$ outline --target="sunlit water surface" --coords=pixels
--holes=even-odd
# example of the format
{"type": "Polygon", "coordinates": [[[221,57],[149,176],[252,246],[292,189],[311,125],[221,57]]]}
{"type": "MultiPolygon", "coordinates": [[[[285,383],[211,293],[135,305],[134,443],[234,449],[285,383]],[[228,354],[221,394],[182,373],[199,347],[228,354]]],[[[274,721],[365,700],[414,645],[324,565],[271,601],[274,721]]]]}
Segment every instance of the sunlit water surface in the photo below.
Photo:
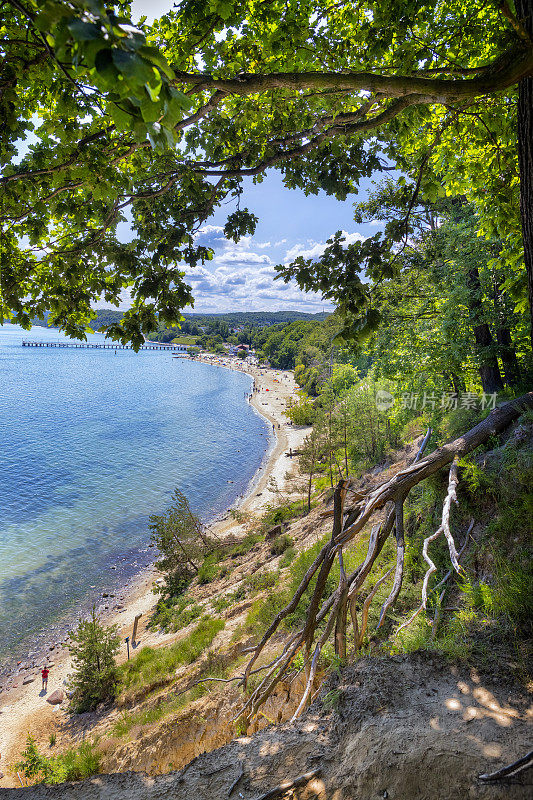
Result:
{"type": "MultiPolygon", "coordinates": [[[[35,327],[28,333],[11,324],[0,328],[0,660],[21,654],[33,635],[50,633],[66,613],[101,596],[103,588],[117,587],[150,561],[148,516],[165,510],[175,487],[181,489],[204,520],[212,519],[243,493],[262,462],[268,446],[269,427],[243,399],[250,386],[250,378],[240,373],[171,357],[169,352],[146,352],[22,347],[22,339],[58,341],[64,338],[58,331],[35,327]]],[[[95,334],[90,341],[103,341],[103,336],[95,334]]]]}

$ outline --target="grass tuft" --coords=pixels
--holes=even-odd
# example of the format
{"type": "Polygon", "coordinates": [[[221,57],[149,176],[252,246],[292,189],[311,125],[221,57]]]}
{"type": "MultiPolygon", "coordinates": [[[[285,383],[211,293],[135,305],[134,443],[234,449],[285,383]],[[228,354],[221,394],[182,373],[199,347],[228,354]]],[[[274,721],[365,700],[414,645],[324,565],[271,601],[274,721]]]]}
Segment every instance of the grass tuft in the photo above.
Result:
{"type": "Polygon", "coordinates": [[[145,647],[133,658],[121,666],[119,672],[119,692],[133,688],[152,685],[165,680],[171,676],[179,666],[192,663],[210,646],[217,633],[224,628],[224,621],[220,619],[210,619],[206,618],[201,620],[188,636],[169,646],[156,649],[149,647],[145,647]]]}

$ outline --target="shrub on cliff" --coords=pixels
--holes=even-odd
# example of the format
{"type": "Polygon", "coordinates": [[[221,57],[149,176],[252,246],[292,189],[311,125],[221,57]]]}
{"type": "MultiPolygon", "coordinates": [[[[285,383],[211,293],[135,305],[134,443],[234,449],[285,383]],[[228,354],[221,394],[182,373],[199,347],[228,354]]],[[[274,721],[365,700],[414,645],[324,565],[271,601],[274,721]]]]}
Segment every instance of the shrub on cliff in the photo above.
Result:
{"type": "Polygon", "coordinates": [[[93,606],[90,619],[80,621],[77,629],[71,635],[72,643],[69,648],[73,661],[74,671],[69,678],[70,687],[72,692],[71,707],[74,712],[79,713],[94,710],[98,704],[110,699],[114,696],[117,679],[117,668],[115,659],[120,643],[116,626],[106,627],[102,625],[93,606]]]}
{"type": "Polygon", "coordinates": [[[54,756],[47,756],[39,752],[35,738],[28,733],[25,750],[21,753],[22,759],[14,765],[14,769],[20,772],[34,783],[58,784],[67,781],[82,780],[99,772],[100,762],[100,755],[96,750],[93,744],[85,742],[78,747],[54,756]]]}
{"type": "Polygon", "coordinates": [[[164,584],[159,590],[165,599],[178,597],[184,592],[192,579],[197,575],[204,560],[216,550],[217,543],[213,536],[207,533],[199,518],[191,509],[187,499],[177,488],[173,494],[171,506],[161,515],[151,515],[150,520],[151,539],[159,551],[160,557],[155,565],[164,578],[164,584]]]}

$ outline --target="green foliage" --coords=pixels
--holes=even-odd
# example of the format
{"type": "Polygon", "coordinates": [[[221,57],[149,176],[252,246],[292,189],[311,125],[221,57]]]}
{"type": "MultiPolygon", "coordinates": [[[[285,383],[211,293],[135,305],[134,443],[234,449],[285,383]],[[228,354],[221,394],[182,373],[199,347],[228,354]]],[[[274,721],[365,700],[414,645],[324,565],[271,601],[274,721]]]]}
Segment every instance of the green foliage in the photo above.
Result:
{"type": "Polygon", "coordinates": [[[460,589],[463,594],[465,606],[470,610],[480,612],[484,615],[496,618],[505,617],[512,624],[522,625],[530,622],[533,617],[533,566],[526,550],[515,555],[510,561],[497,554],[492,556],[493,574],[491,583],[483,580],[475,581],[466,577],[461,584],[460,589]]]}
{"type": "Polygon", "coordinates": [[[73,672],[69,677],[69,682],[72,693],[71,704],[72,710],[79,713],[95,709],[98,704],[114,697],[117,678],[117,669],[115,659],[120,643],[117,626],[105,627],[101,624],[93,606],[90,619],[81,620],[76,630],[71,633],[71,642],[69,649],[72,658],[73,672]]]}
{"type": "MultiPolygon", "coordinates": [[[[438,604],[430,590],[427,612],[422,612],[410,625],[399,632],[392,645],[392,652],[426,649],[436,650],[453,659],[466,659],[473,663],[489,666],[496,658],[507,664],[509,660],[526,675],[527,667],[523,661],[521,642],[530,635],[533,612],[533,569],[529,553],[531,490],[533,461],[530,448],[531,424],[530,414],[525,414],[508,440],[484,455],[461,462],[460,483],[460,507],[454,514],[454,527],[466,527],[465,518],[473,516],[485,529],[481,540],[474,544],[471,556],[464,558],[464,572],[454,588],[453,611],[446,613],[447,593],[442,602],[439,626],[435,635],[432,624],[438,604]]],[[[415,595],[410,604],[395,606],[402,622],[406,621],[419,597],[421,582],[427,566],[420,557],[422,539],[439,527],[445,481],[444,475],[413,489],[406,510],[407,545],[404,574],[415,595]]],[[[431,545],[431,556],[437,567],[435,582],[451,567],[445,541],[437,541],[431,545]]]]}
{"type": "Polygon", "coordinates": [[[295,503],[281,502],[278,504],[268,506],[266,511],[261,515],[260,529],[261,533],[266,533],[275,526],[286,522],[296,516],[298,512],[295,503]]]}
{"type": "Polygon", "coordinates": [[[280,560],[280,568],[282,569],[288,567],[292,562],[296,556],[297,552],[295,548],[291,546],[284,552],[280,560]]]}
{"type": "Polygon", "coordinates": [[[203,618],[188,636],[169,646],[155,649],[151,647],[145,647],[131,659],[121,666],[119,672],[119,690],[124,691],[145,686],[149,690],[151,686],[168,680],[179,666],[192,663],[209,647],[215,637],[224,627],[224,622],[219,619],[213,619],[203,618]]]}
{"type": "Polygon", "coordinates": [[[297,403],[289,405],[286,413],[290,420],[295,424],[304,426],[313,424],[316,417],[316,409],[313,402],[301,392],[297,403]]]}
{"type": "Polygon", "coordinates": [[[319,664],[323,669],[330,671],[334,671],[340,674],[340,669],[343,664],[342,659],[335,653],[334,642],[328,641],[320,653],[319,664]]]}
{"type": "Polygon", "coordinates": [[[246,631],[259,635],[262,635],[277,615],[284,607],[289,599],[287,593],[277,590],[269,593],[266,597],[257,598],[252,605],[246,617],[245,626],[246,631]]]}
{"type": "Polygon", "coordinates": [[[219,553],[213,553],[205,558],[198,570],[197,577],[200,585],[204,585],[211,582],[219,577],[221,569],[219,563],[219,553]]]}
{"type": "Polygon", "coordinates": [[[322,698],[321,697],[323,705],[326,710],[337,710],[339,706],[340,700],[342,696],[342,690],[338,689],[328,691],[322,698]]]}
{"type": "Polygon", "coordinates": [[[278,578],[278,574],[274,572],[270,572],[262,570],[258,570],[250,575],[245,579],[246,586],[253,595],[259,592],[272,587],[276,585],[278,578]]]}
{"type": "Polygon", "coordinates": [[[232,606],[246,598],[248,588],[245,582],[242,582],[235,591],[232,592],[213,599],[212,604],[214,608],[217,612],[221,612],[227,608],[232,606]]]}
{"type": "Polygon", "coordinates": [[[234,558],[245,555],[251,551],[263,538],[261,534],[248,534],[240,540],[237,544],[233,546],[229,552],[230,557],[234,558]]]}
{"type": "Polygon", "coordinates": [[[202,684],[192,688],[191,690],[184,692],[169,700],[157,703],[155,706],[137,711],[129,711],[123,712],[118,720],[113,726],[111,730],[111,735],[115,737],[122,738],[128,735],[134,727],[154,724],[169,715],[176,712],[185,707],[190,703],[205,695],[209,690],[208,685],[202,684]]]}
{"type": "Polygon", "coordinates": [[[22,773],[33,782],[51,784],[57,784],[66,782],[83,780],[99,772],[100,766],[100,755],[92,743],[85,742],[75,749],[70,749],[60,754],[48,757],[38,752],[35,739],[32,735],[28,734],[25,750],[21,753],[22,759],[14,765],[14,769],[22,773]]]}
{"type": "Polygon", "coordinates": [[[151,515],[150,520],[151,539],[158,549],[161,557],[156,563],[156,567],[161,573],[165,581],[164,585],[159,591],[166,599],[177,597],[185,591],[193,577],[203,569],[202,576],[207,577],[216,543],[206,533],[198,516],[193,513],[185,496],[180,490],[176,489],[173,495],[171,506],[161,515],[151,515]]]}
{"type": "MultiPolygon", "coordinates": [[[[231,202],[224,233],[234,240],[254,232],[258,218],[240,204],[244,176],[253,174],[258,182],[270,166],[280,171],[285,187],[313,194],[324,191],[342,201],[358,191],[361,180],[382,169],[384,157],[402,173],[396,194],[406,207],[415,187],[419,202],[434,203],[445,197],[466,197],[477,209],[482,238],[498,237],[502,244],[494,258],[506,265],[505,292],[524,304],[517,148],[516,83],[529,69],[530,52],[508,17],[494,4],[473,0],[466,15],[464,3],[426,3],[421,9],[387,3],[377,12],[371,1],[324,5],[321,0],[281,9],[275,4],[216,2],[178,4],[149,26],[144,19],[132,26],[130,4],[120,0],[110,9],[100,0],[31,0],[2,9],[3,49],[1,102],[4,230],[2,317],[26,325],[49,310],[51,322],[83,336],[94,306],[102,301],[118,307],[124,289],[131,291],[132,307],[109,331],[115,338],[141,345],[144,333],[175,325],[194,299],[185,275],[212,257],[212,250],[196,237],[200,224],[231,202]],[[453,60],[476,77],[451,74],[447,52],[454,41],[453,60]],[[18,145],[32,133],[32,143],[20,157],[18,145]],[[132,235],[120,236],[120,226],[127,218],[132,235]],[[465,104],[458,113],[454,105],[460,94],[465,104]],[[276,73],[288,75],[281,88],[276,73]],[[420,89],[419,78],[433,78],[420,89]],[[475,101],[475,115],[465,110],[475,101]]],[[[367,334],[384,315],[376,285],[392,277],[397,267],[395,256],[413,232],[411,219],[399,214],[368,239],[351,241],[339,230],[318,258],[300,256],[292,265],[279,265],[279,275],[340,305],[348,335],[367,334]]],[[[301,336],[296,332],[272,353],[278,365],[294,365],[301,336]]],[[[306,387],[316,382],[315,366],[307,365],[306,387]]]]}
{"type": "Polygon", "coordinates": [[[166,630],[175,632],[187,626],[201,617],[205,606],[195,603],[187,593],[176,598],[172,598],[167,602],[160,600],[150,621],[150,627],[159,627],[166,630]]]}
{"type": "Polygon", "coordinates": [[[294,322],[284,326],[275,326],[259,333],[254,336],[254,344],[256,348],[260,348],[272,367],[278,369],[294,369],[300,345],[319,324],[315,322],[294,322]]]}
{"type": "Polygon", "coordinates": [[[281,555],[291,548],[293,544],[293,539],[288,534],[284,534],[275,538],[271,544],[270,551],[272,555],[281,555]]]}

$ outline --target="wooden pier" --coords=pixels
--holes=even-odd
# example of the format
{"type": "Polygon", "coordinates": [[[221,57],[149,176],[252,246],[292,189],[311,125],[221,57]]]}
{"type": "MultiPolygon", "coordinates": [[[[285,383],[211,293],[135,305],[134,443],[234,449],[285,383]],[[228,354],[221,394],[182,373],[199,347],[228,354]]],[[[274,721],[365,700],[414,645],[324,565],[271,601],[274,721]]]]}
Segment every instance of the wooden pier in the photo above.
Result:
{"type": "MultiPolygon", "coordinates": [[[[83,342],[22,340],[22,347],[41,347],[91,349],[126,350],[133,350],[132,344],[110,343],[95,343],[83,342]]],[[[139,347],[140,350],[162,350],[169,351],[173,353],[187,353],[187,346],[180,344],[168,344],[147,342],[139,347]]]]}

